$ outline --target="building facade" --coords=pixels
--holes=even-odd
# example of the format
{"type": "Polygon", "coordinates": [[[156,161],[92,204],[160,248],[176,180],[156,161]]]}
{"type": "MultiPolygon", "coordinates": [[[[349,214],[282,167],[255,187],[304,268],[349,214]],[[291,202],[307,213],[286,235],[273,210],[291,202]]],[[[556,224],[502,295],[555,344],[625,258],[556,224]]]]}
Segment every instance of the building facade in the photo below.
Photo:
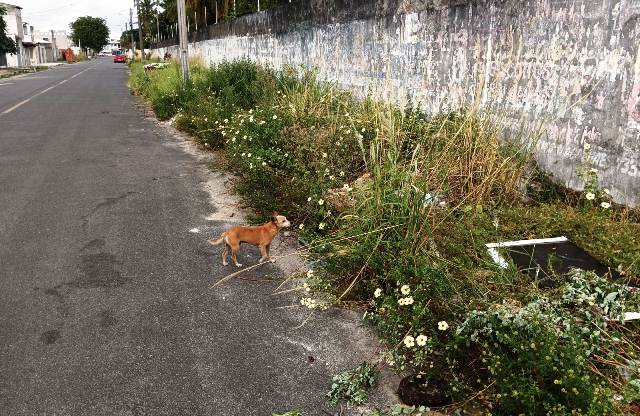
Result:
{"type": "Polygon", "coordinates": [[[22,8],[16,5],[0,2],[0,6],[6,9],[6,15],[4,16],[7,26],[7,35],[16,42],[17,54],[8,54],[0,55],[0,67],[19,67],[25,65],[25,52],[22,41],[24,37],[22,17],[21,12],[22,8]]]}

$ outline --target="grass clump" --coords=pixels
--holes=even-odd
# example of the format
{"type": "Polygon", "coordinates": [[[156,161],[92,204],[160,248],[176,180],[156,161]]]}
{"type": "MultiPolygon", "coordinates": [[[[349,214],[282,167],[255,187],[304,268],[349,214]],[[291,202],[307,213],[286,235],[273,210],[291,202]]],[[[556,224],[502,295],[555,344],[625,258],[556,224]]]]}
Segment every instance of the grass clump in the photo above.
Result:
{"type": "Polygon", "coordinates": [[[329,402],[335,405],[341,401],[345,401],[350,404],[359,405],[366,403],[368,398],[367,391],[377,383],[378,375],[376,369],[369,364],[365,362],[352,371],[347,371],[333,377],[331,388],[327,395],[329,402]]]}
{"type": "MultiPolygon", "coordinates": [[[[607,189],[599,189],[597,171],[591,165],[589,148],[585,145],[584,162],[578,173],[585,184],[583,193],[566,190],[535,168],[530,151],[535,141],[499,130],[495,119],[472,108],[431,116],[416,110],[401,109],[367,99],[359,100],[331,85],[318,82],[311,71],[288,69],[277,73],[244,60],[206,68],[193,65],[191,83],[181,86],[176,65],[147,74],[134,64],[130,86],[149,99],[160,118],[174,118],[178,127],[192,133],[203,145],[223,150],[230,169],[240,177],[238,190],[263,218],[275,209],[284,213],[294,222],[324,270],[309,271],[339,304],[349,302],[368,307],[367,316],[386,342],[389,350],[387,363],[401,373],[417,373],[445,380],[457,405],[471,397],[499,414],[622,414],[637,405],[639,335],[634,323],[620,324],[618,313],[640,307],[637,291],[626,292],[627,285],[637,285],[640,274],[640,217],[637,211],[615,206],[607,189]],[[558,285],[550,289],[542,288],[514,268],[501,269],[487,256],[485,243],[516,239],[552,237],[566,235],[623,277],[616,285],[590,273],[576,272],[569,276],[553,276],[558,285]]],[[[348,373],[330,398],[353,396],[340,393],[354,374],[348,373]]],[[[305,298],[305,305],[314,305],[311,298],[305,298]]]]}

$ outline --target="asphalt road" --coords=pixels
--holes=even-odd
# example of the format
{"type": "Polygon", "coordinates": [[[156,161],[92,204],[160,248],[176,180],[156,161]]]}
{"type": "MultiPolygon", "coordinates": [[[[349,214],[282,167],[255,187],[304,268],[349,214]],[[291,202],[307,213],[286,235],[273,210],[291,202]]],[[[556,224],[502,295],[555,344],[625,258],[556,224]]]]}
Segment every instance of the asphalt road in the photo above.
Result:
{"type": "MultiPolygon", "coordinates": [[[[262,415],[296,409],[308,415],[325,415],[328,407],[324,398],[332,374],[357,364],[366,348],[350,318],[336,310],[296,330],[303,316],[294,308],[279,308],[293,303],[296,299],[270,296],[276,284],[239,279],[212,291],[209,286],[232,269],[222,269],[216,250],[206,246],[205,239],[217,235],[226,224],[205,220],[205,215],[215,210],[203,188],[202,162],[175,146],[175,139],[148,117],[126,89],[127,68],[106,58],[0,82],[0,415],[262,415]],[[202,227],[207,233],[189,233],[193,227],[202,227]]],[[[276,277],[280,272],[273,265],[245,277],[263,278],[265,271],[276,277]]]]}

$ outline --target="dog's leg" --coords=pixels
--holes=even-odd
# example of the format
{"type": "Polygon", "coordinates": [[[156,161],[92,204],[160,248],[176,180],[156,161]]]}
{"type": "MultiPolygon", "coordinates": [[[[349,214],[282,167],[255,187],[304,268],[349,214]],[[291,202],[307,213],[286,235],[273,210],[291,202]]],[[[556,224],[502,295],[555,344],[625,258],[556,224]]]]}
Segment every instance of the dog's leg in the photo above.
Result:
{"type": "Polygon", "coordinates": [[[242,264],[238,263],[237,258],[237,253],[240,247],[239,244],[237,245],[232,245],[230,246],[231,250],[231,256],[232,260],[236,267],[242,267],[242,264]]]}
{"type": "Polygon", "coordinates": [[[228,264],[227,259],[229,248],[229,247],[226,243],[223,251],[222,254],[222,262],[223,266],[227,266],[228,264]]]}
{"type": "Polygon", "coordinates": [[[259,263],[261,263],[268,260],[269,259],[268,250],[268,246],[260,245],[259,247],[261,255],[261,258],[259,259],[259,263]]]}
{"type": "Polygon", "coordinates": [[[271,263],[275,263],[275,259],[272,259],[270,256],[270,245],[269,243],[266,247],[266,252],[267,258],[271,263]]]}

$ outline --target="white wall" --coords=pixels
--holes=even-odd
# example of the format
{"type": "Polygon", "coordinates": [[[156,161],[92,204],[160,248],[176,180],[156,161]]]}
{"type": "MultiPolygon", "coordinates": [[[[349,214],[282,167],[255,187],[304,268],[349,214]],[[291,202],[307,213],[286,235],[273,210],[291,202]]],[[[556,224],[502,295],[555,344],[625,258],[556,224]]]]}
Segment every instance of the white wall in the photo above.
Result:
{"type": "MultiPolygon", "coordinates": [[[[324,0],[319,8],[321,15],[314,21],[308,20],[304,7],[314,2],[299,0],[295,13],[286,8],[248,16],[211,29],[214,38],[189,44],[190,54],[212,64],[240,58],[248,58],[279,69],[287,65],[316,68],[321,79],[333,82],[362,96],[371,93],[375,97],[400,104],[417,106],[429,113],[445,111],[476,101],[481,108],[501,115],[507,132],[534,131],[539,125],[544,127],[544,133],[537,144],[536,157],[540,165],[558,180],[575,189],[582,189],[576,172],[583,156],[583,144],[590,143],[594,168],[598,168],[600,185],[611,189],[615,201],[640,206],[640,0],[512,0],[456,1],[453,6],[380,16],[348,19],[353,10],[347,2],[324,0]]],[[[175,57],[179,56],[176,46],[157,50],[161,57],[167,49],[175,57]]],[[[387,0],[369,0],[373,9],[387,0]]]]}

